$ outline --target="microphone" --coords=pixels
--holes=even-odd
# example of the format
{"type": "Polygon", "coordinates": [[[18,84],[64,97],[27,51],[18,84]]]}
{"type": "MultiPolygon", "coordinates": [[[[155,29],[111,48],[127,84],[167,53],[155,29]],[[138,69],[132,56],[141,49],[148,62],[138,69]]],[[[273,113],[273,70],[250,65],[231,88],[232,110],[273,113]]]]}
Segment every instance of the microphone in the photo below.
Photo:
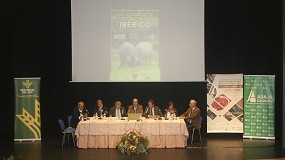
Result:
{"type": "Polygon", "coordinates": [[[122,108],[121,119],[121,120],[125,120],[123,117],[124,111],[122,108]]]}
{"type": "Polygon", "coordinates": [[[146,113],[147,113],[149,108],[147,107],[145,114],[146,113]]]}
{"type": "Polygon", "coordinates": [[[87,114],[86,115],[86,119],[89,120],[88,115],[89,115],[89,111],[86,109],[87,114]]]}

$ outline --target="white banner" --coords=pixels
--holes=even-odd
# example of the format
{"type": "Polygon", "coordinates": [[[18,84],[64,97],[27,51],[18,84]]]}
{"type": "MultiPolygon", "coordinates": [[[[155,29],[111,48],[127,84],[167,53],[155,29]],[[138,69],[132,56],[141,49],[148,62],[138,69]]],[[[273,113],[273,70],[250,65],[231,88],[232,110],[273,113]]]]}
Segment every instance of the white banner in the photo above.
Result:
{"type": "Polygon", "coordinates": [[[243,74],[208,74],[207,77],[207,133],[243,133],[243,74]]]}

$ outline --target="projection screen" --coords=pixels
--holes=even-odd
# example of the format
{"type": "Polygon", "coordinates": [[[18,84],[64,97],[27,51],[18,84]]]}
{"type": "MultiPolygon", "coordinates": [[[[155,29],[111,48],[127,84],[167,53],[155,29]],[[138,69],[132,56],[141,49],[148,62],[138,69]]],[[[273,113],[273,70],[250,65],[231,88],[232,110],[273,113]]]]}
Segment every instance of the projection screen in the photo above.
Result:
{"type": "Polygon", "coordinates": [[[178,82],[205,81],[204,56],[204,0],[102,0],[71,0],[71,17],[72,39],[72,82],[178,82]]]}

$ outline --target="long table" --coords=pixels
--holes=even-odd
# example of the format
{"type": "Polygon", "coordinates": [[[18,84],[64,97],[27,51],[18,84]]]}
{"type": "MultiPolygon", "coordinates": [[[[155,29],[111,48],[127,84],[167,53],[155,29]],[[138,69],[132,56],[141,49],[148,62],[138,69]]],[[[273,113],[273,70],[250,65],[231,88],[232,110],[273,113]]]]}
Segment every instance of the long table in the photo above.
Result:
{"type": "Polygon", "coordinates": [[[171,120],[162,120],[144,119],[140,121],[130,120],[119,120],[114,117],[110,117],[103,119],[95,119],[91,117],[90,120],[84,121],[79,122],[75,134],[77,138],[77,144],[78,148],[115,148],[119,139],[120,139],[123,134],[131,130],[135,130],[148,137],[149,141],[149,148],[183,148],[187,146],[188,131],[185,123],[183,119],[171,120]]]}

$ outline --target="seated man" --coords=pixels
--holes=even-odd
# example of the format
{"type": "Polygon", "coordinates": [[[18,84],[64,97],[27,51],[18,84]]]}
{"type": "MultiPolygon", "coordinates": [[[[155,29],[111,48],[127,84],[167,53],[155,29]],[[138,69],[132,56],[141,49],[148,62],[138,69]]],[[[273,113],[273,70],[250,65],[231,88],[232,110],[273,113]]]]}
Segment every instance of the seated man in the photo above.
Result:
{"type": "Polygon", "coordinates": [[[93,114],[94,116],[97,112],[98,117],[103,117],[105,113],[106,117],[108,116],[108,112],[106,107],[103,106],[103,104],[102,100],[98,99],[100,100],[97,100],[97,107],[94,108],[93,114]]]}
{"type": "Polygon", "coordinates": [[[158,118],[163,116],[161,111],[158,106],[155,106],[153,100],[149,100],[148,103],[148,107],[147,105],[146,110],[143,115],[143,116],[147,118],[158,118]]]}
{"type": "Polygon", "coordinates": [[[142,105],[139,105],[138,103],[138,99],[134,98],[136,99],[133,99],[133,104],[129,106],[128,111],[128,113],[139,113],[143,114],[143,109],[142,105]]]}
{"type": "Polygon", "coordinates": [[[197,102],[194,100],[190,100],[189,107],[186,112],[183,113],[180,117],[180,118],[185,120],[186,124],[189,134],[190,136],[192,129],[197,128],[201,127],[200,126],[200,113],[201,113],[200,109],[196,106],[197,102]]]}
{"type": "Polygon", "coordinates": [[[115,117],[126,117],[126,113],[127,115],[125,108],[126,107],[121,106],[121,102],[120,101],[116,101],[118,102],[115,102],[115,106],[111,107],[110,109],[109,116],[112,117],[110,116],[115,117]]]}
{"type": "Polygon", "coordinates": [[[78,123],[79,123],[81,116],[82,115],[88,115],[88,112],[84,105],[84,102],[83,101],[79,101],[77,107],[76,106],[73,110],[73,117],[71,123],[71,127],[76,128],[78,123]]]}

